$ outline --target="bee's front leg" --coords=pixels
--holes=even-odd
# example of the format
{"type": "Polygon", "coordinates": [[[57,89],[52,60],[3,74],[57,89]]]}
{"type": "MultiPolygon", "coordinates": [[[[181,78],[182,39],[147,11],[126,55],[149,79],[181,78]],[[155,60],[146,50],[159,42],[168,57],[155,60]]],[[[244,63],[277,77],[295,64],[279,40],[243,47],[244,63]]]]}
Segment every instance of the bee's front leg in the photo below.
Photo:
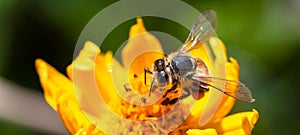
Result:
{"type": "Polygon", "coordinates": [[[147,73],[153,74],[153,72],[151,72],[149,68],[145,67],[147,68],[144,68],[144,83],[146,86],[147,78],[147,73]]]}

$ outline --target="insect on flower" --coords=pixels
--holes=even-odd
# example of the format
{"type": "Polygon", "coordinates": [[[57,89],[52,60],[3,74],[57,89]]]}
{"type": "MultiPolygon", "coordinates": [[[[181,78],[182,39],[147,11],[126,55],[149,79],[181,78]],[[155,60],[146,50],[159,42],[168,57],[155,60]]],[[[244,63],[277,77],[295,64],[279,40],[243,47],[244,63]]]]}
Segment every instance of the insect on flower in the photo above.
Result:
{"type": "Polygon", "coordinates": [[[180,47],[178,51],[170,54],[166,57],[161,59],[158,59],[154,62],[152,71],[147,67],[144,69],[145,77],[144,81],[146,86],[146,77],[147,73],[152,74],[152,80],[150,85],[150,89],[149,96],[158,89],[165,89],[168,84],[172,84],[172,87],[166,91],[163,97],[166,98],[161,104],[164,105],[173,104],[180,100],[192,95],[194,99],[198,100],[202,97],[203,93],[210,90],[211,87],[227,95],[239,100],[247,102],[253,102],[256,100],[252,98],[251,92],[244,84],[238,81],[232,80],[228,80],[221,78],[210,76],[210,72],[206,64],[200,58],[194,57],[188,53],[195,49],[204,44],[208,41],[210,37],[216,36],[214,28],[216,23],[216,14],[212,9],[208,9],[203,11],[194,24],[190,33],[184,44],[180,47]],[[183,94],[177,98],[171,99],[166,95],[177,91],[178,86],[181,86],[183,94]]]}

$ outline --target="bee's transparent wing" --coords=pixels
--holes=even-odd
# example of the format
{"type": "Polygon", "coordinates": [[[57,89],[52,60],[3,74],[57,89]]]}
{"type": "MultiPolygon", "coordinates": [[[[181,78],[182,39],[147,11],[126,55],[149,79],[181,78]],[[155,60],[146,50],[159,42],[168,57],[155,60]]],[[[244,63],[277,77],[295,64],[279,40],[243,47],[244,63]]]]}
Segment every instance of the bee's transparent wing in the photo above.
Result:
{"type": "Polygon", "coordinates": [[[217,16],[215,11],[211,9],[207,9],[201,12],[201,13],[207,20],[208,21],[209,21],[213,29],[215,30],[217,26],[217,16]]]}
{"type": "Polygon", "coordinates": [[[188,37],[183,45],[179,50],[181,52],[188,52],[193,49],[197,47],[194,46],[199,45],[198,43],[202,43],[206,42],[209,38],[216,35],[215,33],[215,29],[217,24],[217,16],[215,12],[211,9],[207,9],[202,12],[201,13],[198,17],[192,28],[192,29],[188,37]]]}
{"type": "Polygon", "coordinates": [[[247,102],[253,102],[256,100],[254,99],[253,98],[251,92],[244,84],[238,81],[232,80],[228,80],[220,78],[210,77],[206,77],[200,76],[202,77],[193,77],[193,79],[197,80],[204,84],[216,89],[224,93],[225,94],[230,96],[236,99],[247,102]]]}

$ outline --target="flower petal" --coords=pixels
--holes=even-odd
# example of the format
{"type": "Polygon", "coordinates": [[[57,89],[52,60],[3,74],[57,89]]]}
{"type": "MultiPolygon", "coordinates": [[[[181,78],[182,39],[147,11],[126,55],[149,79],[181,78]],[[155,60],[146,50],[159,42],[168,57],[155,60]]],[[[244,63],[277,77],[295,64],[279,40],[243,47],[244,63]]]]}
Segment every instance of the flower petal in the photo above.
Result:
{"type": "Polygon", "coordinates": [[[74,89],[72,82],[70,80],[60,73],[54,68],[41,59],[37,59],[36,62],[36,67],[38,74],[39,75],[41,84],[44,90],[44,92],[45,98],[52,108],[58,112],[64,124],[70,133],[72,134],[76,133],[79,129],[83,127],[87,128],[88,127],[84,125],[89,125],[91,124],[82,113],[75,96],[74,89]]]}
{"type": "Polygon", "coordinates": [[[158,59],[163,57],[163,50],[161,46],[159,41],[151,34],[147,32],[143,24],[143,22],[141,18],[137,18],[137,24],[133,25],[130,30],[129,38],[128,42],[122,51],[122,62],[125,68],[127,69],[130,67],[136,74],[143,73],[145,67],[151,67],[154,61],[158,59]],[[156,52],[154,55],[144,55],[142,54],[149,52],[156,52]],[[136,59],[139,55],[139,60],[133,64],[132,65],[132,61],[136,59]],[[157,55],[157,52],[161,52],[160,53],[160,55],[157,55]]]}
{"type": "Polygon", "coordinates": [[[87,135],[86,131],[82,128],[81,129],[77,131],[74,135],[87,135]]]}
{"type": "Polygon", "coordinates": [[[121,100],[117,91],[118,90],[124,89],[123,84],[124,86],[124,78],[127,78],[127,74],[121,65],[115,60],[113,58],[112,52],[107,52],[106,54],[102,54],[98,56],[97,56],[96,60],[95,75],[98,86],[99,91],[102,97],[105,102],[106,103],[113,106],[121,104],[121,100]],[[115,80],[118,79],[120,80],[115,80]]]}
{"type": "Polygon", "coordinates": [[[75,97],[75,93],[71,94],[66,94],[59,97],[58,102],[58,110],[61,119],[68,130],[71,134],[83,134],[96,132],[98,133],[102,133],[94,124],[95,122],[92,123],[86,116],[82,110],[81,109],[77,101],[77,98],[75,97]]]}
{"type": "MultiPolygon", "coordinates": [[[[210,59],[210,57],[207,51],[203,46],[204,45],[199,45],[199,47],[198,48],[191,51],[190,54],[190,55],[194,57],[199,58],[205,63],[209,70],[212,70],[210,59]]],[[[196,102],[196,103],[193,110],[192,109],[191,115],[194,116],[190,118],[197,119],[199,119],[207,102],[209,93],[207,93],[209,92],[205,93],[204,97],[197,101],[196,102]]],[[[199,120],[195,120],[197,121],[199,120]]]]}
{"type": "Polygon", "coordinates": [[[252,112],[243,112],[231,115],[224,118],[220,121],[209,126],[210,128],[214,128],[219,133],[217,134],[226,135],[237,135],[235,134],[244,135],[250,135],[255,123],[257,122],[259,116],[258,112],[254,109],[253,108],[252,112]]]}
{"type": "Polygon", "coordinates": [[[189,135],[217,135],[217,133],[215,129],[210,128],[208,129],[201,130],[199,129],[189,129],[186,133],[189,135]]]}
{"type": "Polygon", "coordinates": [[[77,132],[77,131],[81,129],[84,122],[89,123],[91,122],[87,121],[82,113],[78,104],[75,97],[74,96],[76,95],[63,95],[58,99],[60,99],[58,103],[58,110],[57,110],[64,124],[70,133],[73,134],[77,132]]]}
{"type": "MultiPolygon", "coordinates": [[[[211,118],[207,123],[207,124],[212,123],[219,120],[225,116],[230,111],[234,104],[235,99],[232,98],[226,95],[223,95],[219,105],[217,109],[214,113],[211,118]]],[[[211,92],[219,92],[217,91],[210,91],[204,95],[207,95],[205,96],[200,100],[198,100],[194,108],[195,108],[191,114],[194,117],[190,117],[193,119],[197,119],[200,118],[201,114],[205,113],[204,112],[204,109],[211,108],[215,108],[213,107],[209,107],[210,105],[205,103],[212,101],[208,101],[209,94],[214,94],[211,92]],[[208,105],[208,107],[204,108],[204,107],[208,105]]],[[[238,80],[239,72],[239,66],[236,60],[232,58],[230,58],[230,62],[226,62],[225,68],[226,75],[226,79],[231,80],[238,80]]],[[[208,53],[203,46],[200,46],[200,47],[196,49],[191,52],[191,55],[199,58],[204,61],[207,66],[211,71],[212,69],[212,63],[210,63],[210,59],[208,53]]],[[[220,55],[221,58],[223,57],[221,55],[225,55],[225,60],[227,60],[226,51],[226,49],[224,43],[219,39],[213,36],[210,40],[211,44],[215,44],[212,46],[219,46],[213,49],[219,49],[221,50],[216,50],[217,54],[215,55],[220,55]],[[223,54],[220,53],[225,53],[223,54]]],[[[206,112],[210,113],[212,112],[208,111],[206,112]]],[[[198,121],[196,120],[190,120],[193,121],[198,121]]],[[[222,63],[221,60],[220,63],[222,63]]],[[[202,115],[202,116],[206,116],[204,115],[202,115]]],[[[212,114],[207,114],[210,115],[212,114]]]]}
{"type": "Polygon", "coordinates": [[[115,104],[111,106],[115,106],[121,104],[121,100],[116,91],[115,86],[118,85],[113,82],[112,71],[114,68],[114,72],[118,72],[120,78],[125,78],[125,71],[123,70],[121,65],[117,62],[113,62],[113,57],[111,52],[108,52],[105,54],[100,53],[100,50],[97,45],[89,41],[85,43],[85,44],[79,55],[67,69],[68,75],[72,78],[73,82],[78,88],[77,93],[79,96],[79,101],[85,112],[91,114],[95,117],[100,117],[102,108],[106,105],[100,100],[103,99],[106,104],[115,104]],[[124,75],[123,77],[120,76],[124,75]]]}
{"type": "MultiPolygon", "coordinates": [[[[235,102],[235,99],[226,95],[223,95],[219,105],[216,111],[212,114],[209,115],[213,115],[212,116],[208,122],[205,124],[208,124],[213,123],[218,121],[228,114],[228,113],[232,108],[235,102]]],[[[226,75],[225,75],[227,80],[238,80],[239,76],[239,67],[238,62],[234,59],[233,58],[229,58],[230,61],[225,63],[226,69],[226,75]]],[[[205,97],[201,100],[197,101],[197,103],[191,115],[192,115],[191,119],[194,119],[190,121],[197,121],[195,119],[200,118],[201,114],[205,113],[204,110],[205,105],[210,105],[205,103],[207,102],[211,102],[212,101],[208,101],[208,96],[203,96],[205,97]]],[[[224,51],[222,52],[226,55],[226,50],[224,43],[219,39],[214,37],[209,40],[216,46],[220,46],[219,47],[220,50],[217,51],[224,51]]],[[[202,50],[202,54],[197,54],[197,52],[193,52],[193,55],[198,57],[202,59],[202,57],[204,58],[203,60],[205,61],[208,66],[209,68],[210,66],[209,60],[208,56],[202,55],[206,53],[203,47],[202,50]],[[205,60],[206,60],[208,61],[206,62],[205,60]]],[[[212,93],[207,93],[204,95],[208,95],[212,93]]],[[[224,57],[227,61],[227,56],[224,57]]],[[[206,112],[210,113],[212,112],[208,111],[206,112]]],[[[205,125],[203,125],[201,126],[205,127],[205,125]]],[[[217,55],[222,55],[220,54],[219,54],[217,55]]],[[[199,48],[200,49],[201,51],[201,48],[199,48]]]]}
{"type": "Polygon", "coordinates": [[[94,111],[99,105],[95,102],[98,97],[99,97],[94,75],[95,73],[94,68],[95,70],[95,60],[98,55],[100,55],[100,50],[97,45],[92,42],[88,41],[89,42],[86,42],[83,48],[75,59],[70,67],[72,67],[71,74],[69,70],[68,75],[72,77],[73,82],[76,87],[76,94],[78,95],[79,103],[83,109],[85,111],[95,115],[98,112],[94,111]]]}
{"type": "Polygon", "coordinates": [[[75,66],[76,69],[85,70],[90,70],[94,68],[95,64],[94,59],[95,61],[96,55],[97,57],[100,53],[100,50],[98,46],[94,43],[90,41],[86,41],[88,42],[85,42],[84,48],[81,50],[79,56],[77,56],[75,60],[74,60],[72,64],[67,67],[67,74],[71,80],[72,78],[73,80],[73,75],[74,63],[76,63],[75,66]]]}
{"type": "Polygon", "coordinates": [[[73,89],[73,85],[71,81],[62,74],[60,73],[54,68],[48,64],[44,61],[40,59],[36,59],[35,63],[37,72],[39,76],[40,80],[40,82],[44,90],[44,95],[46,100],[51,107],[55,110],[57,110],[57,100],[61,95],[62,94],[67,94],[72,93],[73,89]]]}
{"type": "MultiPolygon", "coordinates": [[[[212,116],[213,122],[214,122],[218,121],[228,114],[234,105],[235,101],[235,99],[229,96],[225,95],[223,95],[222,98],[221,103],[217,111],[213,117],[212,116]]],[[[226,65],[226,79],[229,80],[239,80],[239,67],[238,63],[234,58],[230,58],[230,62],[227,62],[226,65]]]]}

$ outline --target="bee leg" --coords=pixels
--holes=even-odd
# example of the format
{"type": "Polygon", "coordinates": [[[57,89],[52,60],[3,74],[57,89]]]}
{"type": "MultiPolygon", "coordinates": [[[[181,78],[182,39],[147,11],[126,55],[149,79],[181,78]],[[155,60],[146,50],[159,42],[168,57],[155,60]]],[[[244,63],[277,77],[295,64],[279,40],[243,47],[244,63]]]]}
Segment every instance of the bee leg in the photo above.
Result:
{"type": "MultiPolygon", "coordinates": [[[[144,83],[146,86],[147,78],[147,73],[153,74],[154,73],[150,71],[149,68],[145,67],[147,68],[144,68],[144,83]]],[[[153,91],[153,87],[152,89],[154,81],[153,79],[150,85],[150,88],[149,97],[153,91]]]]}
{"type": "Polygon", "coordinates": [[[202,92],[207,92],[209,90],[208,86],[204,84],[200,84],[199,90],[204,91],[202,92]]]}
{"type": "Polygon", "coordinates": [[[192,84],[194,87],[190,90],[192,91],[192,95],[195,100],[199,100],[200,99],[204,96],[204,92],[207,92],[209,90],[208,86],[200,82],[201,83],[197,82],[193,82],[192,84]]]}
{"type": "Polygon", "coordinates": [[[146,86],[147,76],[146,78],[147,74],[148,73],[152,74],[154,73],[150,71],[149,68],[145,67],[147,68],[144,68],[144,83],[146,86]]]}
{"type": "Polygon", "coordinates": [[[191,93],[190,94],[190,89],[188,87],[184,87],[183,90],[187,93],[179,97],[180,100],[187,98],[191,93]]]}

